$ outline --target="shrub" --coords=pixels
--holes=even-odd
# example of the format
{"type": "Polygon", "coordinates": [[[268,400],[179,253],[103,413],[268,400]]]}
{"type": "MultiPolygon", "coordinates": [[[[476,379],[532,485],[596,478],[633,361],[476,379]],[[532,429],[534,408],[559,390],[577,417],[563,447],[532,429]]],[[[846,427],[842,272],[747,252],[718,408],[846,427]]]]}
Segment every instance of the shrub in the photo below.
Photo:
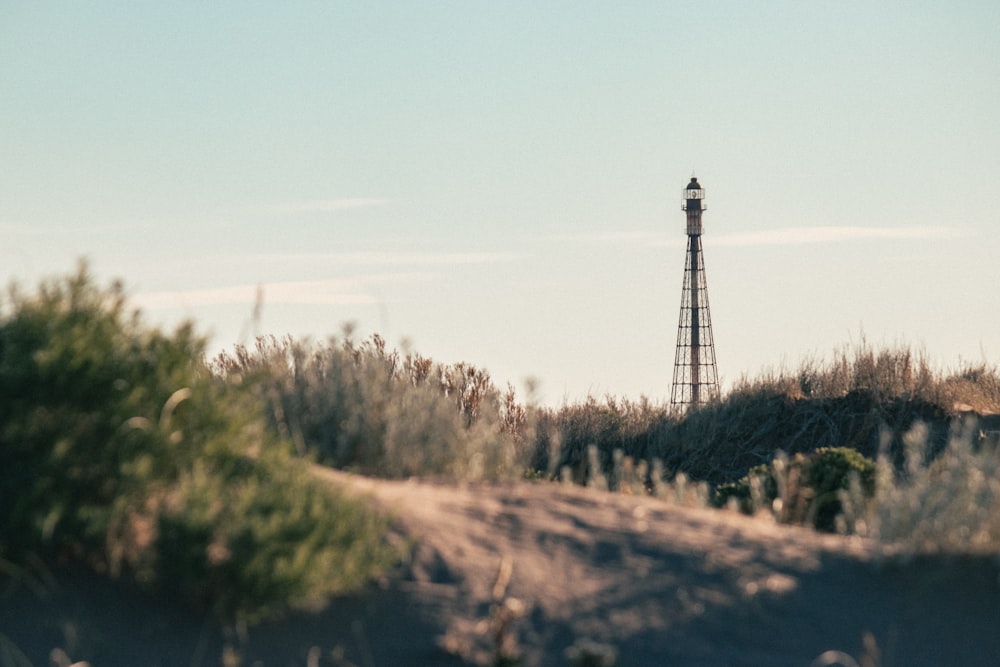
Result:
{"type": "Polygon", "coordinates": [[[875,463],[855,450],[843,447],[819,449],[807,455],[797,454],[789,460],[782,453],[772,463],[755,466],[739,481],[720,485],[713,496],[713,504],[719,508],[733,504],[746,513],[753,513],[761,509],[773,510],[778,519],[790,523],[807,523],[820,530],[828,532],[835,530],[837,517],[843,509],[841,493],[850,490],[852,477],[857,479],[864,497],[869,498],[874,494],[875,463]]]}
{"type": "Polygon", "coordinates": [[[179,594],[226,617],[259,618],[288,606],[359,584],[388,564],[391,556],[381,534],[386,522],[358,501],[341,497],[308,478],[303,462],[292,459],[289,445],[268,432],[259,400],[245,387],[215,378],[203,360],[204,341],[186,324],[170,335],[143,325],[139,313],[128,311],[121,285],[98,289],[83,266],[71,277],[44,282],[32,298],[13,288],[0,307],[0,557],[17,563],[36,556],[53,563],[81,560],[96,570],[113,574],[129,573],[149,589],[179,594]]]}
{"type": "Polygon", "coordinates": [[[525,452],[531,426],[527,410],[517,403],[512,389],[503,394],[496,389],[485,371],[464,363],[449,366],[437,364],[422,356],[388,351],[383,340],[377,335],[357,345],[349,336],[322,344],[260,337],[252,351],[241,346],[216,358],[214,366],[218,375],[256,386],[270,407],[271,425],[277,432],[291,434],[302,451],[314,453],[325,464],[378,476],[397,478],[418,475],[442,475],[458,479],[514,477],[522,474],[526,466],[525,452]]]}
{"type": "Polygon", "coordinates": [[[907,454],[905,466],[901,469],[883,456],[877,461],[875,499],[857,521],[862,532],[867,532],[884,551],[890,554],[946,553],[971,554],[1000,554],[1000,451],[994,446],[981,446],[976,441],[973,419],[955,430],[945,450],[932,460],[926,456],[929,445],[927,428],[919,424],[906,435],[907,454]]]}
{"type": "Polygon", "coordinates": [[[147,552],[138,566],[155,572],[156,591],[178,596],[196,608],[209,610],[223,618],[240,617],[250,622],[279,614],[293,605],[322,602],[331,595],[354,589],[392,562],[395,555],[383,538],[388,526],[383,518],[313,480],[302,464],[260,465],[256,463],[235,480],[224,480],[199,465],[182,476],[156,518],[157,538],[155,551],[147,552]]]}
{"type": "Polygon", "coordinates": [[[719,485],[715,490],[712,496],[712,504],[716,507],[734,507],[747,514],[753,514],[762,509],[770,509],[777,494],[777,488],[769,463],[752,467],[744,477],[734,482],[729,482],[719,485]]]}
{"type": "Polygon", "coordinates": [[[140,326],[137,315],[128,313],[120,284],[101,292],[83,269],[65,280],[45,282],[34,299],[12,290],[0,321],[0,470],[3,548],[6,553],[28,550],[52,556],[71,554],[93,556],[102,551],[112,520],[111,509],[125,498],[131,500],[152,479],[170,479],[194,442],[172,443],[171,419],[180,397],[170,400],[179,389],[202,394],[211,390],[196,363],[203,345],[188,326],[178,329],[172,337],[140,326]]]}
{"type": "Polygon", "coordinates": [[[586,483],[591,459],[588,451],[591,446],[596,446],[602,469],[606,475],[612,472],[615,450],[635,461],[646,461],[649,466],[654,458],[662,458],[666,447],[666,439],[680,418],[679,414],[665,407],[656,405],[643,396],[637,401],[607,397],[602,402],[589,395],[583,403],[562,405],[559,409],[541,411],[535,430],[536,436],[532,454],[531,465],[534,470],[544,472],[552,479],[565,470],[569,471],[574,481],[581,484],[586,483]]]}

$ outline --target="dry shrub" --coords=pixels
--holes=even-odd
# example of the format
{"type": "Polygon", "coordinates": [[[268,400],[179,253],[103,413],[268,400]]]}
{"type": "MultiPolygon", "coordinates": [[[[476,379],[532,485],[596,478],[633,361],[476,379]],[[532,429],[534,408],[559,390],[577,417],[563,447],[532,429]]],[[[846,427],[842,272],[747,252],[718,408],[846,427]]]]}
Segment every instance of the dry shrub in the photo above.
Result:
{"type": "Polygon", "coordinates": [[[260,337],[252,350],[242,347],[219,356],[214,363],[217,374],[256,387],[268,404],[273,429],[290,435],[302,453],[313,453],[324,464],[372,475],[396,478],[418,475],[441,475],[457,479],[491,479],[521,475],[526,465],[527,444],[533,438],[530,410],[518,403],[512,387],[501,393],[484,370],[468,364],[441,365],[417,354],[389,350],[378,334],[358,344],[348,336],[322,344],[260,337]]]}
{"type": "Polygon", "coordinates": [[[1000,452],[994,444],[977,442],[975,420],[969,420],[960,428],[955,429],[945,450],[933,459],[929,457],[929,431],[919,424],[905,436],[906,462],[901,470],[884,457],[878,461],[875,499],[858,523],[859,530],[873,537],[885,553],[902,555],[928,553],[1000,554],[1000,452]]]}

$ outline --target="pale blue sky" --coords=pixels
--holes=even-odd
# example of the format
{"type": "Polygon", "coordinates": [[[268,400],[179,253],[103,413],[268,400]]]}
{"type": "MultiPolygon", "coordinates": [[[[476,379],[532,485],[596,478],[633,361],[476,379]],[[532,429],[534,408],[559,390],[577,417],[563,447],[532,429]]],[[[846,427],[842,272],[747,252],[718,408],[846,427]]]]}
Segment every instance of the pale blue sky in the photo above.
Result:
{"type": "Polygon", "coordinates": [[[100,278],[122,277],[151,322],[171,324],[192,317],[219,350],[247,337],[257,285],[266,299],[258,332],[323,338],[348,320],[445,362],[468,361],[488,368],[500,383],[535,376],[548,403],[610,394],[668,399],[684,260],[680,192],[694,169],[707,192],[704,247],[720,376],[728,386],[741,375],[827,353],[864,333],[871,341],[921,346],[942,367],[1000,358],[1000,4],[993,0],[947,2],[168,2],[0,2],[0,278],[32,285],[43,276],[68,272],[83,255],[100,278]]]}

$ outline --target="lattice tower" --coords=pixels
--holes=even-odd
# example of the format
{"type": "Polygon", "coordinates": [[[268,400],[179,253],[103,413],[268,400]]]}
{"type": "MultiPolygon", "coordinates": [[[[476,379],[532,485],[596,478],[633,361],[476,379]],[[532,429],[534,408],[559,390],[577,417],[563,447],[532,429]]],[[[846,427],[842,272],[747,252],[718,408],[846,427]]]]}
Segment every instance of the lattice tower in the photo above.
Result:
{"type": "Polygon", "coordinates": [[[686,407],[708,403],[719,396],[718,375],[712,329],[701,239],[704,192],[696,178],[692,177],[684,192],[687,229],[686,259],[678,328],[671,399],[671,404],[686,407]]]}

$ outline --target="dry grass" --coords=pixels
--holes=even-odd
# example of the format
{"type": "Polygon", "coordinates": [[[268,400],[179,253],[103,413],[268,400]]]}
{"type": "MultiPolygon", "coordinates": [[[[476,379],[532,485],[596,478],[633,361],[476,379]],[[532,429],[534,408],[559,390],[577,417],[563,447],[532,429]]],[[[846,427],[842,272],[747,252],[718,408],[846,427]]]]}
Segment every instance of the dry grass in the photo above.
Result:
{"type": "Polygon", "coordinates": [[[814,523],[820,512],[834,507],[838,514],[822,517],[824,529],[864,535],[879,553],[904,555],[940,552],[968,554],[1000,553],[1000,370],[987,364],[967,365],[953,372],[935,369],[925,355],[904,347],[876,349],[864,342],[840,349],[828,362],[807,361],[794,371],[779,371],[741,380],[722,400],[686,414],[644,400],[594,399],[541,413],[536,430],[535,469],[550,477],[624,493],[647,493],[684,506],[707,506],[716,501],[712,489],[743,477],[749,486],[744,511],[766,515],[779,522],[814,523]],[[853,451],[877,463],[874,484],[845,473],[846,483],[823,491],[809,475],[809,462],[822,452],[853,451]]]}
{"type": "Polygon", "coordinates": [[[604,472],[613,469],[613,451],[620,450],[633,461],[662,462],[668,478],[682,472],[690,478],[717,484],[736,480],[754,466],[771,462],[779,451],[792,455],[827,447],[850,447],[873,459],[883,445],[882,434],[889,433],[888,454],[895,464],[902,464],[904,449],[902,436],[917,423],[927,424],[927,442],[931,452],[940,452],[947,443],[952,421],[961,415],[990,415],[1000,412],[1000,370],[984,364],[966,366],[953,373],[934,369],[924,354],[902,347],[877,350],[864,342],[838,351],[829,362],[805,361],[796,371],[775,371],[753,378],[743,377],[723,399],[686,414],[646,400],[593,399],[542,413],[538,424],[534,468],[552,474],[567,467],[576,481],[584,480],[588,467],[587,447],[596,445],[604,472]]]}
{"type": "Polygon", "coordinates": [[[312,455],[325,464],[380,477],[439,476],[464,480],[516,477],[526,468],[525,452],[532,436],[529,409],[519,404],[512,388],[497,390],[487,372],[471,364],[440,365],[414,352],[403,354],[387,348],[384,340],[376,335],[357,344],[348,334],[321,344],[269,337],[258,339],[252,350],[241,346],[216,358],[213,366],[217,374],[238,382],[254,385],[268,405],[272,427],[295,442],[300,453],[312,455]]]}
{"type": "Polygon", "coordinates": [[[994,471],[982,445],[990,439],[992,413],[1000,411],[1000,372],[987,365],[968,366],[951,373],[934,369],[925,355],[904,347],[876,349],[864,343],[837,351],[828,362],[807,361],[794,371],[778,371],[743,379],[721,400],[686,414],[648,400],[594,399],[549,410],[519,404],[512,390],[498,392],[485,371],[468,364],[441,365],[414,353],[389,350],[379,336],[356,344],[349,336],[320,345],[262,338],[252,350],[241,348],[216,360],[215,369],[229,378],[256,384],[269,401],[273,427],[328,464],[386,477],[435,476],[464,480],[528,475],[624,493],[653,495],[684,506],[708,506],[715,501],[713,489],[767,466],[767,476],[749,475],[749,511],[770,513],[779,522],[810,523],[873,536],[888,544],[900,541],[954,544],[966,533],[971,546],[993,545],[994,528],[976,516],[988,516],[996,501],[989,480],[994,471]],[[840,451],[880,460],[877,490],[867,483],[845,488],[846,471],[834,484],[816,481],[815,456],[840,451]],[[959,416],[972,420],[979,414],[987,421],[957,437],[952,425],[959,416]],[[937,525],[964,526],[960,535],[942,536],[937,525]],[[952,484],[951,505],[934,492],[952,484]],[[945,519],[905,510],[914,505],[945,519]],[[920,465],[916,464],[914,438],[920,442],[920,465]],[[843,516],[829,515],[832,506],[843,516]]]}
{"type": "Polygon", "coordinates": [[[929,432],[925,425],[918,425],[905,435],[906,464],[900,469],[883,456],[878,461],[875,497],[864,505],[856,517],[848,517],[855,531],[872,537],[882,555],[908,556],[931,553],[958,554],[1000,554],[1000,452],[994,443],[978,443],[975,423],[971,420],[954,430],[946,449],[933,459],[928,456],[929,432]]]}

